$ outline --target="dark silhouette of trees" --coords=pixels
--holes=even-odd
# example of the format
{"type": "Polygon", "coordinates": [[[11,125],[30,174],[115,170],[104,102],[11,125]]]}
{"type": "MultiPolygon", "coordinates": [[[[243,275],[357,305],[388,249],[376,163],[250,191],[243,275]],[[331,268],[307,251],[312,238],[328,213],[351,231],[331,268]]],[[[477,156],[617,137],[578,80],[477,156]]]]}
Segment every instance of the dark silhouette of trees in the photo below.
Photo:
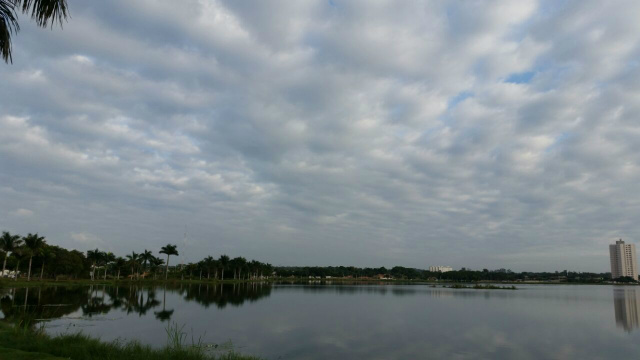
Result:
{"type": "Polygon", "coordinates": [[[165,268],[165,281],[168,277],[168,273],[169,261],[171,255],[173,255],[178,256],[179,254],[177,250],[177,245],[167,244],[166,246],[162,247],[159,253],[168,255],[167,256],[167,260],[165,268]]]}
{"type": "Polygon", "coordinates": [[[229,256],[223,254],[223,255],[220,256],[218,262],[220,266],[221,272],[221,280],[224,280],[224,273],[225,269],[229,266],[229,262],[230,260],[229,256]]]}
{"type": "Polygon", "coordinates": [[[29,233],[28,235],[23,238],[24,245],[24,249],[29,256],[29,261],[28,276],[27,281],[30,281],[31,275],[32,261],[34,256],[39,255],[45,243],[45,238],[37,234],[33,234],[29,233]]]}
{"type": "Polygon", "coordinates": [[[8,255],[21,245],[22,241],[20,235],[12,235],[8,232],[2,232],[2,236],[0,238],[0,247],[5,253],[2,271],[2,275],[3,277],[5,272],[8,255]]]}

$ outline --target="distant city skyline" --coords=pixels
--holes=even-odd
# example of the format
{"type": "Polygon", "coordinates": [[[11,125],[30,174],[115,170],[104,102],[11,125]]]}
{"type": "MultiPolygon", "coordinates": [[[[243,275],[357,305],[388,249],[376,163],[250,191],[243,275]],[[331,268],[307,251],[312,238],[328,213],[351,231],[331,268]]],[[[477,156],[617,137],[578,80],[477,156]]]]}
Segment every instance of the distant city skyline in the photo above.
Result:
{"type": "Polygon", "coordinates": [[[94,1],[68,0],[71,16],[62,29],[44,30],[21,18],[21,31],[13,37],[13,64],[0,63],[0,231],[22,234],[38,231],[51,243],[84,251],[95,248],[121,254],[133,248],[155,250],[168,243],[177,244],[183,262],[224,254],[254,258],[277,265],[308,265],[401,266],[425,269],[434,264],[519,271],[609,271],[606,247],[620,237],[632,244],[640,239],[637,185],[640,179],[639,140],[640,71],[639,2],[506,0],[498,2],[384,1],[272,1],[248,2],[220,0],[94,1]]]}

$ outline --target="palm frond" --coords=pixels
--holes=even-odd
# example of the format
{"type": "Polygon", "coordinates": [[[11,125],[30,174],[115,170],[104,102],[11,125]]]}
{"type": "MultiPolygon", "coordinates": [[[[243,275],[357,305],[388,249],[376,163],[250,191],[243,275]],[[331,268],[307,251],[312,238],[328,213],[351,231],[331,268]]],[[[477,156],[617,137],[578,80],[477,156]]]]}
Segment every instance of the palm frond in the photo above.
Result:
{"type": "Polygon", "coordinates": [[[45,27],[51,25],[51,28],[56,21],[62,26],[63,22],[68,18],[69,14],[67,0],[0,0],[0,57],[7,63],[12,62],[12,50],[11,37],[20,30],[17,20],[17,11],[21,11],[26,14],[29,14],[39,27],[45,27]]]}
{"type": "Polygon", "coordinates": [[[30,14],[33,20],[36,21],[37,25],[43,27],[47,27],[50,23],[52,27],[54,22],[58,22],[62,26],[64,20],[66,20],[68,16],[68,8],[66,0],[8,0],[15,2],[16,6],[21,7],[22,12],[26,14],[30,14]]]}
{"type": "Polygon", "coordinates": [[[0,55],[5,62],[12,62],[11,49],[11,36],[19,30],[19,25],[17,21],[17,16],[15,10],[15,6],[12,0],[0,0],[0,55]]]}

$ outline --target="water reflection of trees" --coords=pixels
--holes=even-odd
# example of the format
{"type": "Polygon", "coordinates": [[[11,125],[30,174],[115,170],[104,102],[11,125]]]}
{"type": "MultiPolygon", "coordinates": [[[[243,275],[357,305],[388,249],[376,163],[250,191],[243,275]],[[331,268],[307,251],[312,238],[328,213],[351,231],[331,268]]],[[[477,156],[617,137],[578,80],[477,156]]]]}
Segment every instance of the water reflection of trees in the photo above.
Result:
{"type": "Polygon", "coordinates": [[[240,306],[246,302],[253,302],[270,295],[271,291],[271,284],[265,283],[245,283],[243,284],[199,284],[179,285],[163,287],[148,287],[131,284],[127,286],[110,286],[104,285],[81,287],[40,287],[4,289],[0,290],[0,310],[3,315],[3,321],[35,320],[44,321],[56,319],[79,313],[86,318],[105,315],[112,311],[120,311],[145,317],[152,309],[156,318],[161,321],[170,320],[175,310],[171,308],[167,302],[167,294],[177,294],[185,300],[197,303],[205,307],[214,305],[219,308],[223,308],[229,305],[240,306]],[[160,290],[162,294],[162,299],[158,299],[160,290]]]}
{"type": "Polygon", "coordinates": [[[295,290],[302,289],[303,292],[312,293],[333,293],[341,295],[360,294],[372,294],[385,295],[389,294],[395,296],[420,295],[435,297],[454,297],[471,298],[482,297],[486,298],[495,297],[513,297],[515,293],[509,290],[499,290],[494,289],[488,290],[468,288],[469,289],[453,289],[445,287],[432,285],[426,286],[421,284],[401,285],[385,283],[351,284],[340,284],[330,285],[319,283],[310,282],[309,284],[291,283],[280,283],[274,286],[279,289],[285,289],[290,288],[295,290]]]}
{"type": "Polygon", "coordinates": [[[3,320],[9,322],[16,322],[22,320],[28,321],[30,324],[34,320],[42,320],[59,318],[74,313],[83,305],[88,301],[86,289],[79,288],[57,287],[41,288],[4,289],[0,296],[0,309],[4,317],[3,320]]]}
{"type": "Polygon", "coordinates": [[[213,305],[221,309],[229,305],[236,306],[240,306],[246,302],[255,302],[262,298],[267,297],[271,294],[272,285],[268,283],[258,282],[251,283],[229,284],[191,284],[183,288],[184,295],[184,299],[188,301],[193,301],[207,308],[213,305]]]}

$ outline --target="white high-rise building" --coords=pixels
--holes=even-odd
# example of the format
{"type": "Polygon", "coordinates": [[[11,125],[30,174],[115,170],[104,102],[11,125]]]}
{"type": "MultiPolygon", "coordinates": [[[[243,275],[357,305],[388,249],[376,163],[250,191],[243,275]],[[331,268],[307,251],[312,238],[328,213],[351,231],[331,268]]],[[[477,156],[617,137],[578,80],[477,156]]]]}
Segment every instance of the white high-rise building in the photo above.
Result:
{"type": "Polygon", "coordinates": [[[638,279],[638,269],[635,244],[625,244],[625,242],[620,239],[614,244],[609,245],[611,269],[612,279],[623,277],[630,277],[637,281],[638,279]]]}
{"type": "Polygon", "coordinates": [[[451,267],[447,266],[430,266],[429,269],[430,272],[448,272],[453,270],[451,267]]]}

